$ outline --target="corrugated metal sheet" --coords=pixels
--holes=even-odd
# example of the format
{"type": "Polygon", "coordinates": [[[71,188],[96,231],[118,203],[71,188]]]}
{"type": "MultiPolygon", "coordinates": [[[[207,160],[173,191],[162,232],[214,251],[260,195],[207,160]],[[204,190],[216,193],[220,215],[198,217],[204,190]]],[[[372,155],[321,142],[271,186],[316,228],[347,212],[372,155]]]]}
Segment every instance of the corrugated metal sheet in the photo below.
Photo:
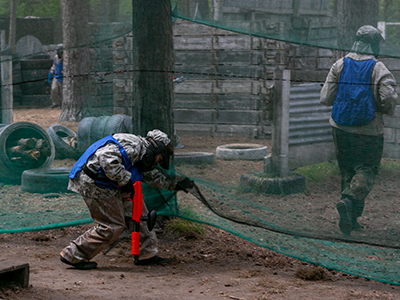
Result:
{"type": "Polygon", "coordinates": [[[329,120],[331,109],[332,108],[321,105],[319,101],[320,93],[322,87],[320,83],[312,83],[306,84],[292,85],[290,93],[289,142],[289,145],[297,145],[332,141],[332,131],[329,120]]]}

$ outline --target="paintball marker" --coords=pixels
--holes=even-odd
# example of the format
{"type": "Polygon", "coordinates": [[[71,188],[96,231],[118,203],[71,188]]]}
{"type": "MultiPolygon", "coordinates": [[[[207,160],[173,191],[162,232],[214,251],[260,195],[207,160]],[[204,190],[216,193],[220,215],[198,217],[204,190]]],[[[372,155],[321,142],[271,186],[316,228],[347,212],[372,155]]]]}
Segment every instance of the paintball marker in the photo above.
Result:
{"type": "Polygon", "coordinates": [[[50,73],[49,71],[48,76],[46,83],[46,94],[50,94],[51,81],[53,77],[51,71],[50,73]]]}
{"type": "Polygon", "coordinates": [[[139,230],[140,226],[140,221],[142,220],[146,221],[150,232],[153,228],[156,221],[157,215],[155,210],[150,211],[147,216],[142,216],[143,206],[143,197],[141,185],[141,181],[135,181],[134,186],[135,192],[132,198],[133,199],[129,198],[130,194],[127,196],[129,200],[133,202],[133,211],[132,213],[133,227],[131,245],[131,253],[134,257],[135,263],[137,263],[139,258],[140,236],[139,230]]]}
{"type": "Polygon", "coordinates": [[[173,83],[180,83],[184,82],[187,78],[186,78],[182,76],[178,78],[173,78],[173,83]]]}
{"type": "Polygon", "coordinates": [[[143,209],[143,196],[141,187],[141,183],[142,182],[138,181],[134,183],[134,186],[135,192],[131,200],[130,197],[129,199],[130,194],[128,194],[128,199],[133,202],[133,209],[132,213],[133,227],[131,245],[131,255],[134,255],[134,258],[135,262],[138,262],[140,242],[140,232],[139,234],[140,221],[143,209]]]}

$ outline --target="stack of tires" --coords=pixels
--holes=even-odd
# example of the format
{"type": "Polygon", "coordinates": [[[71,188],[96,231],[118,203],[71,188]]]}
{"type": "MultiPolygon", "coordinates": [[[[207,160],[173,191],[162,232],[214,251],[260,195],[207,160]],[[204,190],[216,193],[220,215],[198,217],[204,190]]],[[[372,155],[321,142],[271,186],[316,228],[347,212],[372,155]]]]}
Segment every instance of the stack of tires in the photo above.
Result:
{"type": "Polygon", "coordinates": [[[129,127],[129,119],[131,124],[132,117],[120,114],[111,116],[91,117],[85,118],[79,123],[78,128],[78,132],[77,137],[79,153],[82,154],[86,150],[88,146],[100,139],[111,134],[118,133],[131,133],[131,127],[129,127]]]}
{"type": "MultiPolygon", "coordinates": [[[[61,159],[70,158],[77,160],[84,151],[94,142],[108,135],[115,133],[129,133],[128,126],[132,118],[124,115],[114,115],[112,116],[90,117],[82,119],[78,126],[78,134],[68,128],[59,124],[53,124],[46,132],[40,127],[34,124],[29,123],[28,127],[33,127],[36,129],[52,143],[52,155],[49,161],[35,169],[23,170],[12,174],[15,182],[21,182],[21,190],[33,193],[59,193],[68,192],[67,188],[68,184],[68,175],[71,168],[49,168],[55,159],[61,159]],[[73,147],[70,142],[74,138],[79,146],[73,147]]],[[[32,131],[27,133],[32,136],[32,131]]],[[[0,162],[0,173],[2,169],[0,162]]],[[[0,134],[0,144],[1,142],[1,132],[0,134]]]]}
{"type": "Polygon", "coordinates": [[[40,106],[49,106],[51,103],[50,98],[50,94],[46,93],[47,91],[47,83],[48,74],[53,63],[53,61],[49,55],[37,55],[26,59],[20,60],[21,70],[21,84],[20,86],[22,93],[19,103],[19,105],[40,106]]]}

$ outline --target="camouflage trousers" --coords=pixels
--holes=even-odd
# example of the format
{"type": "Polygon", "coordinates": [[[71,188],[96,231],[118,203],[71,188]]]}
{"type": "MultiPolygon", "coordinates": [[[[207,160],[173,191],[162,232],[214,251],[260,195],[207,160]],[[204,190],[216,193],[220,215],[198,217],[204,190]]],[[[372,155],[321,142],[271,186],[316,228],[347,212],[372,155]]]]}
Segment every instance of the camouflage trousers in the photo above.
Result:
{"type": "Polygon", "coordinates": [[[62,105],[63,95],[63,82],[59,82],[55,77],[52,81],[51,86],[51,93],[50,95],[52,104],[55,105],[61,106],[62,105]]]}
{"type": "MultiPolygon", "coordinates": [[[[115,196],[101,199],[83,198],[96,225],[88,230],[76,239],[70,242],[68,246],[61,251],[60,255],[71,263],[77,263],[90,260],[102,251],[109,245],[114,242],[127,226],[126,221],[132,218],[132,201],[125,200],[127,194],[118,192],[115,196]]],[[[149,231],[147,227],[147,223],[142,221],[140,224],[140,241],[139,260],[146,259],[155,256],[158,252],[158,242],[154,231],[149,231]]],[[[143,207],[143,214],[147,215],[148,211],[145,205],[143,207]]]]}
{"type": "Polygon", "coordinates": [[[375,182],[375,178],[378,173],[383,150],[383,135],[374,136],[349,133],[333,127],[333,135],[336,151],[336,155],[341,175],[341,199],[348,198],[352,204],[353,217],[357,218],[362,215],[365,203],[365,199],[372,189],[375,182]]]}

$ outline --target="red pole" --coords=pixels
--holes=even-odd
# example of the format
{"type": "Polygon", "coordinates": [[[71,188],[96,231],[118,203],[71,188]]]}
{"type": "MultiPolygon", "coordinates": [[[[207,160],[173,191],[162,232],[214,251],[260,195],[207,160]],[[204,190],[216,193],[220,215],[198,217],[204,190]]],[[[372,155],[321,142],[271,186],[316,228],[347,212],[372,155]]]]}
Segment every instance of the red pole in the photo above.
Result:
{"type": "Polygon", "coordinates": [[[140,237],[139,229],[140,227],[140,220],[143,210],[143,196],[142,192],[141,183],[140,181],[136,181],[134,184],[135,193],[132,202],[133,200],[133,207],[132,218],[134,222],[133,230],[132,235],[131,254],[134,255],[135,262],[137,262],[139,257],[140,237]]]}

